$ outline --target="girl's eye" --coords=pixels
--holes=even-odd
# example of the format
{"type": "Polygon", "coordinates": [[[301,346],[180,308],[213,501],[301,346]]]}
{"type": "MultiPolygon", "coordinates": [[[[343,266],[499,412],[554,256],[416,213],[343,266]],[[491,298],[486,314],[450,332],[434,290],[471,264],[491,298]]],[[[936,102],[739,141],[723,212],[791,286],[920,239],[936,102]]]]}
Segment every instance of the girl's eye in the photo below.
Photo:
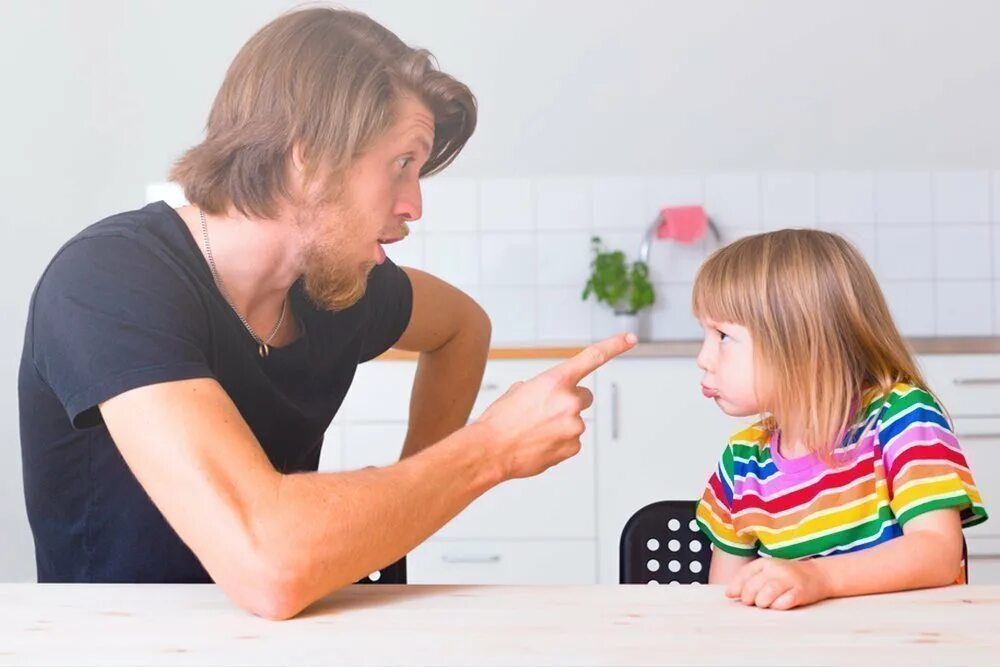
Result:
{"type": "Polygon", "coordinates": [[[397,160],[397,163],[401,169],[405,169],[412,160],[412,158],[408,157],[402,157],[397,160]]]}
{"type": "Polygon", "coordinates": [[[720,342],[723,342],[729,338],[729,337],[726,333],[722,331],[717,329],[717,333],[718,333],[720,338],[720,342]]]}

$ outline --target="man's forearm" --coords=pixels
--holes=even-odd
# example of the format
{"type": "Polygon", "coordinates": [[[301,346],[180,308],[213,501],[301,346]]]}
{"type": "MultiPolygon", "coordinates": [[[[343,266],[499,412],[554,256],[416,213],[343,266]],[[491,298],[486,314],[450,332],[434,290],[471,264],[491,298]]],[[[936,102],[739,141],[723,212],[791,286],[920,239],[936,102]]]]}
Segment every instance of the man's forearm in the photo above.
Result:
{"type": "Polygon", "coordinates": [[[424,451],[391,466],[343,473],[310,473],[284,476],[273,492],[272,509],[267,512],[256,540],[270,551],[269,556],[290,578],[275,585],[275,608],[267,615],[279,618],[290,617],[315,600],[399,559],[446,523],[480,495],[501,481],[500,470],[489,454],[489,427],[472,424],[424,451]]]}
{"type": "Polygon", "coordinates": [[[406,458],[441,440],[465,425],[481,384],[489,347],[490,331],[488,319],[483,319],[460,331],[439,349],[420,354],[412,392],[407,436],[400,458],[406,458]]]}

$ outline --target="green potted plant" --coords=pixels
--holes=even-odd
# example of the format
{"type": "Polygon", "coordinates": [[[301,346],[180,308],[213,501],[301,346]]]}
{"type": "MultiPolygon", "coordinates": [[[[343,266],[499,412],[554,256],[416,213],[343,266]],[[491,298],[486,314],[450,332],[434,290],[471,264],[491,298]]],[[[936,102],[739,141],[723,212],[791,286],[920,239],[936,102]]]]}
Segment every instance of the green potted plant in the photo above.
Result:
{"type": "Polygon", "coordinates": [[[591,272],[582,295],[584,301],[593,294],[598,302],[607,304],[621,321],[621,329],[639,335],[639,313],[653,304],[655,300],[654,289],[649,280],[649,267],[644,261],[629,262],[621,250],[610,250],[605,247],[600,237],[594,236],[591,240],[593,256],[591,264],[591,272]]]}

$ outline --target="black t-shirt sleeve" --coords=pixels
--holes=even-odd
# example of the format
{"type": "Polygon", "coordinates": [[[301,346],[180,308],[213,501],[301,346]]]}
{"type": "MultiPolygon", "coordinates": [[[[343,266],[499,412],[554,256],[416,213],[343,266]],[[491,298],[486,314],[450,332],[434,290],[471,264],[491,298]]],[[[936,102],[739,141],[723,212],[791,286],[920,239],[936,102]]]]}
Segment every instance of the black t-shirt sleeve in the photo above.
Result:
{"type": "Polygon", "coordinates": [[[369,275],[369,281],[365,298],[368,302],[368,319],[362,344],[360,361],[364,362],[373,359],[393,346],[404,332],[410,321],[413,300],[412,287],[409,278],[401,268],[387,259],[384,263],[375,267],[369,275]]]}
{"type": "Polygon", "coordinates": [[[98,404],[130,389],[170,381],[212,376],[205,354],[209,334],[205,313],[193,288],[161,257],[137,241],[121,236],[96,236],[73,241],[57,255],[42,278],[33,299],[29,331],[33,361],[38,372],[58,398],[76,428],[88,428],[102,423],[98,404]]]}

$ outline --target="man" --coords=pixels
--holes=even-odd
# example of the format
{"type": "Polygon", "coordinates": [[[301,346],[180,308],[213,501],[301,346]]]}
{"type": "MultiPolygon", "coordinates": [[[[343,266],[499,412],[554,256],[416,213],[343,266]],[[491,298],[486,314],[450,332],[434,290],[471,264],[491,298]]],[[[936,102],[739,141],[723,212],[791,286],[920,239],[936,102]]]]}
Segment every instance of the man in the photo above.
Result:
{"type": "Polygon", "coordinates": [[[387,260],[382,245],[401,240],[421,213],[419,177],[440,171],[454,159],[474,130],[477,107],[468,87],[434,68],[427,53],[409,48],[388,30],[360,14],[316,7],[283,15],[253,36],[233,61],[210,113],[205,140],[180,158],[171,176],[183,186],[191,205],[175,210],[161,202],[102,221],[77,235],[52,259],[32,298],[19,382],[25,492],[40,581],[215,582],[239,605],[266,618],[290,618],[316,599],[402,557],[489,488],[507,479],[534,475],[576,453],[590,394],[576,385],[583,376],[634,342],[624,337],[611,339],[539,377],[514,387],[473,424],[465,426],[485,365],[490,329],[487,315],[465,294],[422,272],[399,268],[387,260]],[[421,353],[413,391],[411,420],[399,464],[336,474],[315,472],[325,431],[352,381],[356,367],[392,346],[421,353]]]}

